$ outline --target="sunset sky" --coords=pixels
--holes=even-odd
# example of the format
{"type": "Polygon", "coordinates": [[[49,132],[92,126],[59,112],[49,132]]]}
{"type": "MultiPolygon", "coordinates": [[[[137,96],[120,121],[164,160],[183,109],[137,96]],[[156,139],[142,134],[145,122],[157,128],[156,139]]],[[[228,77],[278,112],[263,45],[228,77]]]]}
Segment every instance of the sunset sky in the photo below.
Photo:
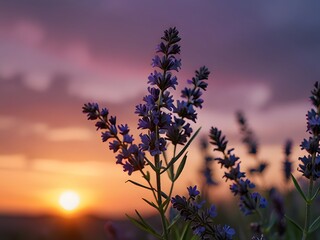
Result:
{"type": "MultiPolygon", "coordinates": [[[[0,0],[0,213],[26,213],[30,214],[55,213],[59,212],[58,200],[60,192],[71,189],[78,192],[81,199],[80,208],[84,211],[109,216],[121,216],[135,208],[143,210],[145,205],[140,199],[146,192],[124,182],[130,178],[115,161],[113,154],[109,152],[107,144],[100,141],[100,135],[81,112],[82,105],[87,102],[95,101],[109,109],[112,115],[116,115],[121,123],[128,123],[134,131],[137,125],[137,118],[134,114],[134,108],[147,92],[147,77],[152,72],[151,61],[164,30],[175,25],[180,32],[182,68],[177,75],[181,88],[200,66],[206,65],[211,72],[208,90],[204,95],[205,103],[199,114],[199,120],[194,128],[202,126],[201,135],[207,135],[211,125],[222,129],[240,156],[245,156],[235,117],[236,110],[243,110],[258,138],[261,146],[260,157],[273,163],[274,169],[280,168],[283,157],[283,144],[287,138],[293,139],[295,146],[294,161],[302,154],[298,146],[302,138],[306,136],[305,115],[310,107],[309,96],[314,83],[320,79],[320,2],[291,0],[281,1],[200,1],[178,0],[174,1],[126,0],[45,0],[11,1],[0,0]]],[[[178,183],[177,192],[183,192],[186,187],[197,182],[201,159],[195,142],[187,163],[186,172],[178,183]]],[[[139,174],[133,174],[131,179],[140,180],[139,174]]]]}

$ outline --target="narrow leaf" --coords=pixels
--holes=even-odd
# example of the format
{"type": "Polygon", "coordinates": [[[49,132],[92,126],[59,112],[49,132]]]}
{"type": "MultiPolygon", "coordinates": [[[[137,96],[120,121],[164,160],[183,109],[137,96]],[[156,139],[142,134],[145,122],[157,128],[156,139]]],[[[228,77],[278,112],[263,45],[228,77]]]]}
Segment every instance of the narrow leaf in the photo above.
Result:
{"type": "Polygon", "coordinates": [[[142,177],[148,182],[150,182],[150,172],[148,171],[147,170],[146,175],[145,173],[142,177]]]}
{"type": "Polygon", "coordinates": [[[186,236],[187,238],[188,236],[187,237],[187,232],[189,228],[190,223],[186,224],[185,225],[185,226],[180,237],[180,240],[187,240],[186,236]]]}
{"type": "Polygon", "coordinates": [[[266,232],[269,232],[276,222],[277,218],[276,220],[276,217],[274,213],[271,213],[271,215],[269,219],[269,223],[266,229],[266,232]]]}
{"type": "Polygon", "coordinates": [[[199,237],[195,235],[194,234],[190,240],[199,240],[199,237]]]}
{"type": "Polygon", "coordinates": [[[317,196],[320,190],[320,186],[319,186],[314,194],[311,199],[312,202],[317,196]]]}
{"type": "Polygon", "coordinates": [[[149,233],[153,235],[159,239],[163,239],[162,238],[159,234],[156,233],[154,229],[150,228],[147,226],[142,222],[126,214],[126,215],[133,224],[136,225],[136,226],[144,231],[149,233]]]}
{"type": "Polygon", "coordinates": [[[293,175],[291,173],[291,177],[295,186],[295,187],[298,191],[305,201],[305,202],[309,202],[308,201],[306,197],[299,184],[293,175]]]}
{"type": "Polygon", "coordinates": [[[308,233],[311,233],[318,229],[320,226],[320,217],[319,215],[317,219],[315,219],[315,220],[310,226],[308,233]]]}
{"type": "Polygon", "coordinates": [[[161,237],[153,228],[153,227],[150,226],[144,219],[136,209],[135,211],[138,216],[140,220],[152,233],[161,237]]]}
{"type": "Polygon", "coordinates": [[[288,221],[292,223],[293,225],[294,226],[299,230],[302,232],[303,232],[303,228],[297,223],[292,219],[286,215],[285,216],[285,217],[288,221]]]}
{"type": "Polygon", "coordinates": [[[183,170],[187,159],[187,154],[185,154],[179,165],[175,176],[173,181],[176,181],[179,177],[183,170]]]}
{"type": "Polygon", "coordinates": [[[151,206],[158,210],[159,209],[156,204],[144,198],[142,198],[143,200],[151,206]]]}
{"type": "Polygon", "coordinates": [[[145,161],[149,164],[147,165],[150,165],[153,170],[156,171],[156,168],[152,162],[146,157],[144,157],[145,161]]]}
{"type": "Polygon", "coordinates": [[[177,222],[180,218],[180,216],[178,213],[172,220],[170,224],[167,228],[168,228],[168,230],[172,228],[177,222]]]}
{"type": "Polygon", "coordinates": [[[183,148],[177,155],[176,157],[172,158],[168,165],[167,166],[167,167],[162,170],[161,174],[167,170],[171,166],[183,155],[191,143],[198,134],[201,129],[200,127],[192,136],[183,148]]]}
{"type": "Polygon", "coordinates": [[[164,206],[165,211],[166,210],[168,206],[168,204],[169,204],[171,199],[169,198],[170,197],[166,198],[164,202],[163,201],[162,206],[164,206]]]}
{"type": "Polygon", "coordinates": [[[161,194],[163,198],[168,199],[169,197],[167,194],[162,191],[161,190],[161,194]]]}
{"type": "Polygon", "coordinates": [[[168,176],[171,182],[174,182],[174,175],[173,170],[173,166],[172,166],[167,170],[168,176]]]}
{"type": "Polygon", "coordinates": [[[129,182],[137,186],[150,190],[155,190],[151,188],[136,182],[131,180],[127,180],[126,182],[129,182]]]}

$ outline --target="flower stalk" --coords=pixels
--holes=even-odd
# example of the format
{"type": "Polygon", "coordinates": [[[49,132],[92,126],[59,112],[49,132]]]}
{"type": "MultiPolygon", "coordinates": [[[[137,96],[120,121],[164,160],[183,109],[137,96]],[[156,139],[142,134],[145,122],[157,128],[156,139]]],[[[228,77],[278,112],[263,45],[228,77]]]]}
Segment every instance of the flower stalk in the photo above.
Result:
{"type": "Polygon", "coordinates": [[[196,122],[197,116],[195,108],[201,108],[203,101],[201,98],[202,92],[206,90],[207,85],[206,81],[210,73],[207,68],[203,66],[199,70],[195,72],[195,77],[187,81],[192,87],[186,87],[181,92],[181,100],[174,101],[173,96],[169,90],[176,89],[177,81],[177,77],[173,75],[173,71],[178,71],[181,67],[181,61],[178,57],[180,53],[179,41],[181,40],[179,33],[176,28],[170,28],[165,31],[161,41],[157,48],[157,53],[153,59],[151,64],[156,70],[148,76],[148,93],[143,99],[143,103],[136,106],[135,113],[139,116],[138,125],[138,129],[144,131],[139,135],[141,143],[135,144],[127,124],[117,124],[117,119],[113,116],[109,117],[109,111],[105,108],[101,110],[97,103],[86,103],[83,108],[83,113],[87,114],[88,120],[95,120],[96,124],[97,130],[102,130],[102,142],[109,142],[109,149],[116,153],[116,163],[122,165],[124,170],[129,176],[136,171],[140,172],[147,185],[130,180],[127,181],[152,192],[155,202],[144,199],[142,199],[152,207],[156,209],[160,217],[162,225],[162,232],[158,233],[153,227],[148,224],[136,209],[138,219],[128,216],[130,220],[145,231],[160,239],[165,240],[170,240],[170,231],[169,222],[166,216],[166,212],[169,206],[175,182],[182,172],[186,162],[187,156],[186,151],[190,144],[198,133],[199,129],[191,136],[193,130],[190,125],[189,121],[196,122]],[[171,183],[170,189],[168,194],[162,190],[163,173],[167,172],[171,183]],[[170,143],[174,146],[173,156],[169,161],[167,158],[167,147],[170,143]],[[154,174],[155,181],[151,181],[151,174],[143,168],[150,166],[154,174]],[[177,148],[178,144],[184,146],[180,152],[177,148]],[[177,168],[175,169],[175,164],[179,164],[177,168]],[[151,184],[154,183],[155,187],[151,184]]]}

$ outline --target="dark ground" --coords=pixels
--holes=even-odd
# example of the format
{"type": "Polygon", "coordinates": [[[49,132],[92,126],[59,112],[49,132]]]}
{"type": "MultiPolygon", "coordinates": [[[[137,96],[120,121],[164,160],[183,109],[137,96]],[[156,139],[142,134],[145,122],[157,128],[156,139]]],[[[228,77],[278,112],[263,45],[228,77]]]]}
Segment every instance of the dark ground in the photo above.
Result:
{"type": "Polygon", "coordinates": [[[46,215],[42,216],[20,216],[0,215],[0,240],[106,240],[115,239],[111,237],[110,230],[114,229],[118,236],[117,240],[142,239],[149,239],[130,222],[125,220],[109,221],[105,219],[90,215],[74,218],[66,218],[46,215]]]}

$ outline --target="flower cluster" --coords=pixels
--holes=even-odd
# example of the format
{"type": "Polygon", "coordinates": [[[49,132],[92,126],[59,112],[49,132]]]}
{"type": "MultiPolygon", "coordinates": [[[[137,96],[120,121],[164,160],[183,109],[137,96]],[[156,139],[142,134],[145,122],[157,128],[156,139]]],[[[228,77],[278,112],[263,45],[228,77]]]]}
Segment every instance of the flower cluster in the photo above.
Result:
{"type": "Polygon", "coordinates": [[[188,122],[184,119],[189,119],[195,122],[197,114],[194,108],[200,107],[203,101],[200,97],[202,93],[202,90],[206,90],[207,84],[204,80],[208,80],[209,72],[206,67],[202,67],[199,71],[195,71],[197,76],[187,82],[192,83],[192,88],[185,88],[182,92],[182,97],[186,99],[174,103],[173,97],[169,91],[170,88],[176,89],[176,85],[178,84],[176,76],[173,76],[172,71],[178,71],[181,67],[181,60],[177,59],[177,55],[181,52],[178,43],[180,40],[179,33],[175,28],[171,28],[165,31],[162,41],[157,48],[157,54],[152,60],[152,66],[161,70],[160,72],[156,70],[150,74],[148,83],[151,85],[148,89],[149,94],[143,98],[144,104],[137,105],[135,113],[140,117],[137,128],[149,130],[147,134],[140,134],[141,142],[141,146],[144,151],[148,150],[152,156],[154,156],[166,150],[167,141],[169,141],[174,145],[185,144],[193,131],[188,122]]]}
{"type": "Polygon", "coordinates": [[[127,124],[117,125],[116,117],[112,116],[109,117],[109,112],[106,108],[100,109],[97,103],[88,103],[83,105],[83,113],[87,114],[88,120],[96,120],[96,125],[97,130],[102,130],[101,138],[103,142],[109,141],[109,149],[118,154],[116,157],[117,161],[115,162],[122,165],[124,171],[131,175],[133,171],[140,170],[144,168],[145,164],[145,155],[141,148],[137,145],[133,143],[133,136],[129,134],[131,133],[127,124]]]}
{"type": "Polygon", "coordinates": [[[205,184],[211,186],[216,185],[218,184],[217,180],[215,180],[213,176],[213,172],[214,172],[212,168],[212,163],[214,159],[208,152],[209,147],[208,146],[208,142],[206,138],[202,138],[201,140],[200,138],[200,143],[201,153],[203,154],[204,164],[203,168],[201,171],[205,180],[205,184]]]}
{"type": "Polygon", "coordinates": [[[320,134],[320,86],[318,82],[316,82],[312,91],[311,90],[312,95],[310,98],[312,103],[315,108],[308,111],[307,116],[307,132],[311,135],[308,140],[304,139],[300,145],[302,150],[306,150],[308,154],[307,156],[301,157],[298,159],[303,163],[299,165],[299,170],[306,178],[316,180],[320,177],[320,150],[319,146],[320,134]]]}
{"type": "Polygon", "coordinates": [[[225,225],[223,226],[214,224],[213,220],[217,215],[215,206],[206,207],[205,201],[200,199],[200,193],[197,189],[197,186],[191,186],[187,188],[189,196],[188,199],[186,197],[177,195],[171,199],[173,208],[177,209],[185,220],[190,222],[194,234],[199,236],[202,239],[208,239],[227,240],[232,239],[233,235],[235,234],[235,230],[229,226],[225,225]]]}
{"type": "Polygon", "coordinates": [[[237,119],[238,123],[240,126],[240,130],[243,136],[242,140],[247,146],[249,155],[250,154],[257,154],[258,150],[258,143],[256,137],[253,132],[249,127],[246,119],[243,113],[244,112],[238,111],[236,114],[237,119]]]}
{"type": "Polygon", "coordinates": [[[292,168],[292,162],[290,160],[291,151],[292,147],[292,142],[291,140],[287,140],[285,144],[284,152],[285,154],[285,159],[283,163],[284,169],[285,180],[288,182],[291,178],[292,168]]]}
{"type": "Polygon", "coordinates": [[[170,28],[164,32],[161,43],[157,46],[157,54],[152,60],[152,66],[158,69],[149,75],[148,80],[148,94],[143,99],[144,103],[136,106],[135,113],[139,116],[138,129],[147,130],[147,133],[140,133],[140,144],[133,144],[133,137],[129,133],[129,128],[127,124],[121,125],[116,125],[116,117],[108,117],[109,112],[105,108],[100,111],[99,107],[97,103],[89,103],[84,105],[83,109],[83,113],[87,114],[89,120],[97,120],[96,124],[97,130],[103,130],[102,139],[104,142],[114,140],[109,143],[109,148],[115,153],[119,153],[116,157],[117,163],[123,165],[124,171],[127,171],[130,176],[133,171],[142,169],[148,161],[145,154],[147,152],[152,156],[159,155],[166,150],[168,140],[174,145],[184,145],[187,141],[193,131],[186,119],[196,122],[197,115],[195,108],[202,107],[203,100],[201,99],[202,91],[206,90],[208,77],[210,73],[206,67],[202,67],[195,73],[195,77],[188,81],[192,88],[184,88],[181,93],[182,100],[175,103],[169,89],[176,89],[176,85],[178,84],[176,76],[173,76],[172,71],[178,71],[181,67],[181,60],[177,57],[180,52],[180,47],[178,44],[180,40],[179,33],[175,28],[170,28]]]}
{"type": "Polygon", "coordinates": [[[227,150],[227,144],[228,142],[222,134],[221,131],[216,128],[212,127],[210,131],[210,135],[211,143],[215,146],[214,150],[221,152],[223,154],[223,158],[215,158],[221,166],[227,170],[223,176],[226,180],[230,180],[234,183],[230,187],[231,192],[235,195],[240,195],[240,210],[246,215],[251,214],[256,211],[260,208],[265,208],[267,203],[266,199],[262,197],[259,193],[255,192],[250,192],[250,189],[253,189],[255,186],[250,180],[245,178],[245,173],[240,171],[240,165],[239,158],[232,153],[234,149],[227,150]]]}
{"type": "Polygon", "coordinates": [[[249,169],[250,174],[251,173],[261,173],[266,169],[267,165],[267,163],[258,160],[257,156],[259,148],[258,142],[254,133],[250,128],[246,119],[243,113],[244,112],[239,111],[236,113],[237,121],[240,127],[240,131],[243,137],[242,138],[243,143],[247,146],[248,152],[248,153],[256,157],[257,162],[257,166],[249,169]]]}

